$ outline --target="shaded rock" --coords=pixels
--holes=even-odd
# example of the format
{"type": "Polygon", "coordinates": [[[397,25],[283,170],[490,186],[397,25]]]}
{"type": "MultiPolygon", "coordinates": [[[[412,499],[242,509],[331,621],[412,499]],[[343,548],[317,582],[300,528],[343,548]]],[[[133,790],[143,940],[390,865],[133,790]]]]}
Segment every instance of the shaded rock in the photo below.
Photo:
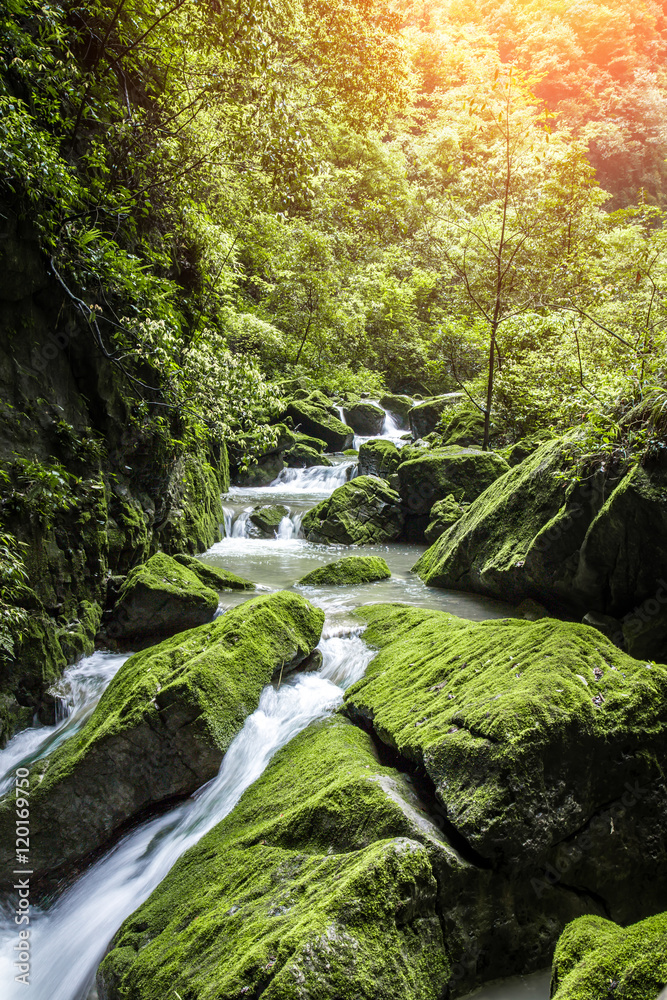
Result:
{"type": "Polygon", "coordinates": [[[550,617],[546,608],[538,602],[531,599],[525,599],[516,607],[516,616],[528,621],[537,621],[541,619],[550,617]]]}
{"type": "Polygon", "coordinates": [[[362,401],[344,407],[344,414],[347,424],[359,435],[376,435],[382,432],[385,419],[385,412],[380,406],[367,402],[362,401]]]}
{"type": "Polygon", "coordinates": [[[416,797],[402,774],[378,764],[369,737],[340,718],[310,726],[274,756],[264,773],[245,793],[236,808],[182,857],[152,895],[121,927],[98,971],[98,989],[104,1000],[143,1000],[172,993],[229,1000],[242,996],[298,997],[302,1000],[351,997],[361,1000],[441,1000],[451,971],[436,910],[437,887],[426,847],[415,838],[420,822],[416,797]]]}
{"type": "Polygon", "coordinates": [[[245,488],[266,486],[272,483],[287,466],[283,452],[262,457],[245,471],[237,471],[234,477],[235,484],[245,488]]]}
{"type": "Polygon", "coordinates": [[[395,394],[386,394],[380,398],[379,403],[384,409],[390,413],[401,429],[407,429],[409,426],[408,414],[414,405],[414,400],[405,395],[395,394]]]}
{"type": "Polygon", "coordinates": [[[618,646],[622,646],[624,637],[621,623],[618,620],[603,614],[595,612],[588,612],[582,619],[583,624],[587,625],[595,629],[604,635],[618,646]]]}
{"type": "MultiPolygon", "coordinates": [[[[174,637],[131,657],[115,675],[86,726],[30,770],[31,865],[35,880],[62,870],[108,842],[129,819],[161,803],[188,795],[216,774],[223,756],[248,715],[256,709],[262,689],[275,676],[288,673],[310,655],[320,638],[324,615],[297,594],[284,592],[250,599],[209,624],[174,637]]],[[[15,814],[14,797],[9,795],[0,805],[0,864],[7,866],[13,854],[15,814]]]]}
{"type": "Polygon", "coordinates": [[[309,541],[348,544],[371,544],[396,540],[400,535],[403,524],[403,514],[400,504],[400,497],[381,480],[368,476],[354,478],[335,490],[331,496],[306,513],[302,522],[302,530],[309,541]]]}
{"type": "Polygon", "coordinates": [[[218,596],[215,590],[204,584],[192,570],[164,553],[157,553],[146,562],[130,571],[121,589],[110,619],[103,629],[103,638],[126,645],[175,634],[210,621],[218,607],[218,596]]]}
{"type": "Polygon", "coordinates": [[[298,585],[321,586],[361,584],[389,578],[391,573],[385,560],[378,557],[348,556],[308,573],[298,581],[298,585]]]}
{"type": "Polygon", "coordinates": [[[551,997],[555,1000],[600,1000],[604,997],[613,996],[614,1000],[655,1000],[659,992],[667,983],[667,914],[662,913],[625,928],[600,917],[582,917],[568,925],[559,940],[554,957],[551,986],[551,997]]]}
{"type": "Polygon", "coordinates": [[[414,438],[421,438],[435,430],[437,425],[445,411],[459,403],[463,396],[459,391],[439,396],[430,398],[418,403],[412,407],[408,414],[410,428],[414,438]]]}
{"type": "Polygon", "coordinates": [[[386,439],[378,439],[362,443],[359,452],[359,475],[372,475],[386,479],[396,471],[401,461],[401,453],[394,443],[386,439]]]}
{"type": "MultiPolygon", "coordinates": [[[[323,455],[320,450],[300,441],[285,453],[284,457],[288,467],[293,468],[310,468],[316,466],[332,467],[332,462],[323,455]]],[[[311,441],[316,439],[308,438],[304,435],[303,437],[311,441]]]]}
{"type": "Polygon", "coordinates": [[[412,514],[428,514],[435,502],[452,495],[459,501],[471,502],[508,470],[507,464],[497,453],[452,447],[426,451],[420,456],[401,463],[398,468],[401,499],[406,509],[412,514]]]}
{"type": "Polygon", "coordinates": [[[451,494],[441,500],[436,502],[431,509],[429,516],[429,523],[424,533],[425,539],[431,545],[454,524],[460,519],[466,508],[451,494]]]}
{"type": "Polygon", "coordinates": [[[294,402],[288,406],[285,415],[291,417],[296,428],[309,435],[325,441],[329,451],[342,451],[352,445],[353,435],[350,429],[339,419],[323,407],[314,405],[308,400],[294,402]]]}
{"type": "Polygon", "coordinates": [[[279,526],[284,517],[289,517],[289,509],[283,505],[260,505],[255,507],[249,517],[250,522],[257,528],[264,537],[271,538],[276,537],[279,526]]]}
{"type": "Polygon", "coordinates": [[[82,601],[78,610],[78,617],[57,630],[57,640],[68,664],[72,664],[84,656],[90,655],[94,649],[95,637],[99,629],[102,612],[101,607],[96,603],[82,601]]]}
{"type": "Polygon", "coordinates": [[[201,581],[205,585],[219,592],[234,590],[255,590],[255,584],[227,570],[203,562],[195,557],[183,554],[176,554],[174,559],[192,571],[201,581]]]}
{"type": "Polygon", "coordinates": [[[547,440],[551,439],[552,435],[545,431],[541,431],[525,437],[503,449],[502,453],[511,467],[521,464],[527,458],[531,455],[547,440]]]}
{"type": "Polygon", "coordinates": [[[446,409],[436,427],[444,446],[452,445],[465,446],[482,446],[484,438],[484,415],[478,410],[470,405],[458,407],[450,414],[446,409]]]}

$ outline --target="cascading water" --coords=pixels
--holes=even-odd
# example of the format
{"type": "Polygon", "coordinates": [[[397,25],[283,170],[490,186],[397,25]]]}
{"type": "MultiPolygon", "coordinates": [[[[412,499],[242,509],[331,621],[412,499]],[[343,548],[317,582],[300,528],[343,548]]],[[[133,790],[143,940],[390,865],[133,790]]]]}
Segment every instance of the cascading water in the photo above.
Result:
{"type": "Polygon", "coordinates": [[[385,418],[381,434],[367,436],[355,434],[354,438],[353,447],[357,450],[365,443],[371,440],[384,439],[392,441],[399,448],[403,447],[406,443],[404,436],[407,432],[401,428],[392,414],[387,410],[380,406],[379,401],[370,399],[366,401],[385,410],[385,418]]]}

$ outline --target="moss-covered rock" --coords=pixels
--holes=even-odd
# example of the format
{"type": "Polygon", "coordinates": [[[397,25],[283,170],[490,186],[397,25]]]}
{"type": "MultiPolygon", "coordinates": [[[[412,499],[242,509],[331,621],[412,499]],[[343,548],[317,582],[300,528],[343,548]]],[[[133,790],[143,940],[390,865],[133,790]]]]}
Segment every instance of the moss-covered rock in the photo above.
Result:
{"type": "Polygon", "coordinates": [[[328,450],[333,452],[342,451],[352,445],[353,437],[351,430],[341,420],[334,416],[323,406],[313,405],[310,399],[291,403],[287,408],[284,415],[291,418],[295,428],[310,436],[326,441],[328,450]]]}
{"type": "Polygon", "coordinates": [[[219,592],[238,590],[255,590],[255,584],[225,569],[218,568],[186,554],[177,554],[174,559],[194,573],[205,586],[219,592]]]}
{"type": "Polygon", "coordinates": [[[546,431],[540,431],[527,436],[501,450],[503,455],[511,467],[521,464],[527,458],[533,454],[547,440],[551,439],[553,435],[546,431]]]}
{"type": "Polygon", "coordinates": [[[271,538],[275,538],[280,524],[284,518],[289,516],[289,510],[286,506],[279,504],[274,505],[259,505],[254,508],[249,517],[250,522],[259,532],[264,537],[271,538]]]}
{"type": "Polygon", "coordinates": [[[184,551],[192,553],[205,551],[221,538],[220,527],[224,520],[221,496],[229,487],[229,466],[226,448],[221,443],[215,465],[199,452],[188,453],[176,463],[171,476],[167,492],[168,514],[156,530],[157,538],[162,549],[169,553],[184,551]]]}
{"type": "Polygon", "coordinates": [[[331,496],[307,512],[302,521],[302,530],[309,541],[348,544],[368,544],[394,541],[400,536],[403,524],[403,515],[398,494],[380,479],[368,476],[361,476],[354,479],[335,490],[331,496]]]}
{"type": "Polygon", "coordinates": [[[414,404],[414,400],[408,396],[397,394],[386,394],[380,398],[379,402],[382,407],[391,414],[394,419],[403,430],[409,428],[409,420],[408,415],[414,404]]]}
{"type": "Polygon", "coordinates": [[[344,414],[346,422],[358,435],[376,435],[382,433],[385,417],[385,412],[381,407],[367,401],[363,400],[344,407],[344,414]]]}
{"type": "MultiPolygon", "coordinates": [[[[289,468],[310,468],[316,466],[332,467],[331,461],[324,456],[320,450],[302,442],[298,442],[294,446],[285,453],[284,458],[286,463],[289,468]]],[[[307,440],[315,440],[311,438],[307,440]]]]}
{"type": "Polygon", "coordinates": [[[428,526],[423,535],[431,546],[454,524],[464,515],[467,505],[461,504],[451,493],[443,500],[438,500],[431,508],[428,526]]]}
{"type": "Polygon", "coordinates": [[[664,778],[667,756],[667,667],[631,659],[593,628],[547,619],[535,623],[513,619],[473,623],[440,612],[390,605],[361,608],[357,614],[370,624],[364,639],[381,650],[362,679],[347,691],[344,702],[350,716],[371,727],[381,741],[426,772],[450,822],[479,863],[531,885],[535,898],[549,908],[561,887],[573,885],[591,901],[602,899],[613,918],[624,922],[656,909],[667,886],[667,852],[658,831],[667,818],[667,791],[664,778]]]}
{"type": "Polygon", "coordinates": [[[339,719],[309,727],[274,757],[262,777],[245,793],[235,810],[183,856],[152,896],[121,928],[98,972],[98,989],[105,1000],[155,1000],[168,994],[223,1000],[260,994],[268,1000],[342,998],[361,1000],[440,1000],[451,971],[435,909],[437,887],[425,847],[413,837],[419,823],[418,808],[398,803],[415,798],[403,776],[378,764],[368,736],[339,719]]]}
{"type": "MultiPolygon", "coordinates": [[[[188,795],[216,774],[225,752],[247,717],[257,706],[262,689],[273,677],[295,668],[308,657],[320,639],[324,615],[298,594],[283,592],[251,599],[207,625],[185,632],[130,658],[112,680],[86,726],[33,768],[30,775],[31,863],[36,879],[68,866],[104,844],[133,817],[165,801],[188,795]]],[[[0,864],[7,865],[11,859],[15,818],[14,801],[11,795],[0,804],[0,864]]]]}
{"type": "Polygon", "coordinates": [[[452,495],[458,500],[470,503],[509,469],[506,463],[497,453],[452,447],[430,450],[399,465],[398,472],[400,486],[399,491],[405,508],[413,515],[428,514],[434,503],[452,495]]]}
{"type": "Polygon", "coordinates": [[[476,408],[470,404],[457,407],[450,413],[446,409],[437,425],[437,431],[440,436],[444,446],[456,445],[465,447],[482,445],[484,438],[484,415],[476,408]]]}
{"type": "Polygon", "coordinates": [[[550,994],[553,1000],[600,1000],[609,996],[616,1000],[657,1000],[659,992],[667,986],[667,914],[662,913],[625,928],[601,917],[583,917],[568,925],[559,940],[554,959],[550,994]]]}
{"type": "Polygon", "coordinates": [[[401,453],[393,441],[385,439],[375,439],[362,444],[359,450],[359,476],[371,475],[386,479],[396,471],[401,461],[401,453]]]}
{"type": "Polygon", "coordinates": [[[217,592],[204,584],[192,570],[165,553],[157,553],[144,564],[131,570],[122,586],[110,620],[105,625],[103,632],[105,638],[119,644],[129,645],[175,634],[210,621],[218,607],[217,592]]]}
{"type": "Polygon", "coordinates": [[[413,406],[408,413],[408,418],[411,431],[414,438],[419,439],[434,431],[442,416],[445,412],[460,402],[463,394],[458,391],[440,396],[429,398],[413,406]]]}
{"type": "Polygon", "coordinates": [[[385,560],[379,557],[363,556],[348,556],[312,571],[298,581],[298,585],[311,586],[352,585],[387,579],[391,576],[391,572],[385,560]]]}
{"type": "Polygon", "coordinates": [[[74,663],[83,656],[90,655],[94,649],[95,637],[99,628],[102,612],[100,605],[94,602],[82,601],[78,610],[78,616],[57,629],[57,637],[62,651],[68,663],[74,663]]]}

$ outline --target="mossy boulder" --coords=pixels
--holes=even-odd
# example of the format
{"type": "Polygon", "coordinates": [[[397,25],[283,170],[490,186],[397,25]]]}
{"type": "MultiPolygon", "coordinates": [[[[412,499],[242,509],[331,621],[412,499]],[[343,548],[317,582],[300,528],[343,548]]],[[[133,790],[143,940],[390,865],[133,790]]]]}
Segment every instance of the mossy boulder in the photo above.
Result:
{"type": "Polygon", "coordinates": [[[456,445],[465,447],[472,446],[482,446],[484,438],[484,416],[479,410],[469,405],[454,408],[453,412],[445,411],[437,425],[437,430],[444,446],[456,445]]]}
{"type": "Polygon", "coordinates": [[[249,517],[251,523],[263,537],[271,538],[275,538],[280,524],[284,518],[289,516],[289,509],[283,505],[278,504],[276,505],[259,505],[254,508],[249,517]]]}
{"type": "MultiPolygon", "coordinates": [[[[296,593],[283,592],[251,599],[208,624],[181,634],[131,657],[115,675],[86,726],[30,770],[31,865],[36,879],[57,874],[111,840],[129,820],[165,802],[189,795],[216,774],[225,753],[246,719],[257,707],[262,689],[273,677],[296,668],[307,659],[319,641],[325,615],[296,593]]],[[[15,816],[13,796],[0,803],[1,865],[8,866],[13,852],[15,816]]]]}
{"type": "Polygon", "coordinates": [[[322,454],[320,450],[302,442],[298,442],[293,447],[286,452],[284,458],[289,468],[309,468],[317,466],[331,467],[332,463],[322,454]]]}
{"type": "Polygon", "coordinates": [[[424,533],[427,543],[432,544],[439,538],[454,524],[462,517],[467,505],[462,504],[451,494],[442,500],[436,502],[431,509],[429,516],[429,523],[424,533]]]}
{"type": "Polygon", "coordinates": [[[382,433],[385,417],[385,412],[381,407],[367,401],[362,400],[344,407],[344,414],[346,422],[358,435],[376,435],[382,433]]]}
{"type": "Polygon", "coordinates": [[[396,471],[401,461],[401,453],[393,441],[385,439],[377,439],[362,443],[359,451],[359,476],[371,475],[386,479],[396,471]]]}
{"type": "Polygon", "coordinates": [[[91,654],[94,649],[95,637],[99,628],[102,612],[100,605],[95,602],[82,601],[79,607],[77,617],[57,629],[57,638],[63,653],[68,663],[72,664],[82,657],[91,654]]]}
{"type": "Polygon", "coordinates": [[[381,543],[395,541],[401,534],[404,519],[399,495],[381,480],[370,476],[360,476],[337,488],[331,496],[307,512],[302,521],[302,531],[309,541],[351,545],[381,543]]]}
{"type": "Polygon", "coordinates": [[[554,436],[548,432],[540,431],[524,437],[503,449],[502,453],[511,467],[521,464],[527,458],[533,454],[547,440],[551,439],[554,436]]]}
{"type": "Polygon", "coordinates": [[[595,912],[598,899],[614,919],[624,922],[658,909],[667,887],[667,850],[659,832],[667,820],[667,667],[634,660],[588,626],[547,619],[535,622],[510,619],[473,623],[439,612],[394,605],[361,608],[356,614],[369,624],[364,641],[381,649],[361,679],[345,695],[346,711],[400,757],[425,772],[452,828],[475,863],[531,887],[535,912],[544,913],[575,885],[595,912]]]}
{"type": "Polygon", "coordinates": [[[371,582],[386,579],[391,576],[391,572],[385,560],[379,557],[361,556],[348,556],[308,573],[298,581],[298,585],[313,586],[352,585],[371,582]]]}
{"type": "Polygon", "coordinates": [[[439,396],[429,398],[413,406],[408,413],[409,426],[414,438],[419,439],[434,431],[444,413],[459,403],[463,395],[460,391],[439,396]]]}
{"type": "Polygon", "coordinates": [[[582,917],[567,926],[560,939],[554,956],[550,996],[555,1000],[600,1000],[609,996],[616,1000],[660,1000],[658,995],[667,985],[667,914],[662,913],[625,928],[600,917],[582,917]]]}
{"type": "Polygon", "coordinates": [[[227,570],[218,568],[186,554],[179,554],[174,556],[175,560],[193,572],[204,585],[218,592],[237,590],[255,590],[255,584],[227,570]]]}
{"type": "Polygon", "coordinates": [[[379,403],[384,409],[390,413],[401,429],[408,429],[409,425],[409,420],[408,415],[414,404],[414,400],[408,396],[397,394],[386,394],[380,398],[379,403]]]}
{"type": "Polygon", "coordinates": [[[218,606],[218,594],[203,582],[191,569],[164,553],[157,553],[144,564],[131,570],[122,586],[110,620],[105,625],[103,633],[105,639],[126,646],[168,636],[210,622],[218,606]]]}
{"type": "Polygon", "coordinates": [[[507,464],[498,453],[451,447],[426,451],[417,457],[404,461],[398,466],[399,490],[404,507],[413,515],[423,515],[429,513],[434,503],[452,495],[458,500],[469,503],[476,498],[508,470],[507,464]]]}
{"type": "Polygon", "coordinates": [[[408,782],[394,770],[378,765],[369,736],[339,718],[311,726],[275,755],[262,776],[245,793],[234,811],[188,851],[147,901],[122,925],[98,971],[98,992],[106,1000],[147,1000],[172,994],[232,1000],[244,996],[309,1000],[338,997],[372,1000],[441,1000],[452,970],[435,909],[437,887],[426,848],[419,841],[419,805],[408,782]]]}
{"type": "Polygon", "coordinates": [[[295,428],[306,434],[325,441],[329,451],[334,452],[342,451],[352,445],[353,435],[350,428],[323,406],[315,405],[309,400],[294,401],[287,408],[284,415],[291,418],[295,428]]]}

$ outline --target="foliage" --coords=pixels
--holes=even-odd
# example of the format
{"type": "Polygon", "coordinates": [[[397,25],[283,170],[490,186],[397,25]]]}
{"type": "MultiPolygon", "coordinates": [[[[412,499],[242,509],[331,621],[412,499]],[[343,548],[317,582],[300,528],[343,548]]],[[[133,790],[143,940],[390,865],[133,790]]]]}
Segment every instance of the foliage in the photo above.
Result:
{"type": "Polygon", "coordinates": [[[10,657],[14,654],[16,641],[21,635],[27,625],[29,618],[29,612],[18,604],[24,595],[26,588],[27,576],[21,550],[25,547],[10,534],[0,533],[0,651],[10,657]]]}

